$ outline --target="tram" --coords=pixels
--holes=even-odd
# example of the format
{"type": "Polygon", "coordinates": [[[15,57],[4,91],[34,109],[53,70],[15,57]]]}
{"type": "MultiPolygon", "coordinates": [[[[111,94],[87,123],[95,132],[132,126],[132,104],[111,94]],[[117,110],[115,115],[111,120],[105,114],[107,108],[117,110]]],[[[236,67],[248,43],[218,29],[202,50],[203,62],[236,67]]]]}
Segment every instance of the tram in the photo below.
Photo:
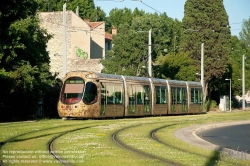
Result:
{"type": "Polygon", "coordinates": [[[73,72],[68,72],[63,80],[63,85],[61,90],[57,107],[59,116],[62,118],[104,118],[127,117],[156,116],[182,114],[195,114],[202,113],[202,86],[200,82],[183,81],[141,77],[117,75],[91,72],[87,71],[71,71],[73,72]]]}

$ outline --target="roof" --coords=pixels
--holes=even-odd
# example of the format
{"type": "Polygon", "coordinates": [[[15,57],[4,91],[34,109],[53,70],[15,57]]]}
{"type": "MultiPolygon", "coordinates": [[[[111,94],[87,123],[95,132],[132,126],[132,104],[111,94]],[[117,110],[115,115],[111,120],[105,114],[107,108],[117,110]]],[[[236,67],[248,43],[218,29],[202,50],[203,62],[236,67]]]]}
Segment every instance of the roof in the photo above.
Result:
{"type": "Polygon", "coordinates": [[[95,29],[96,28],[100,25],[104,23],[105,22],[89,22],[89,20],[84,20],[84,22],[85,22],[90,26],[91,30],[95,29]]]}
{"type": "Polygon", "coordinates": [[[110,34],[106,32],[105,33],[105,40],[109,40],[112,41],[112,34],[110,34]]]}

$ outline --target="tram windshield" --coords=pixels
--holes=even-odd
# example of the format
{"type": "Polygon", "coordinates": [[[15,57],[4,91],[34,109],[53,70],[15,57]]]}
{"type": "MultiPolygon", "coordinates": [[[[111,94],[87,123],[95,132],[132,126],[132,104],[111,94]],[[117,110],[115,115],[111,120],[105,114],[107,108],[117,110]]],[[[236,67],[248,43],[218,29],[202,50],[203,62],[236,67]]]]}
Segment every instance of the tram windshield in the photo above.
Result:
{"type": "Polygon", "coordinates": [[[83,95],[84,87],[84,80],[82,78],[78,77],[69,77],[64,83],[63,88],[61,94],[61,101],[66,104],[74,104],[80,101],[81,101],[83,95]]]}

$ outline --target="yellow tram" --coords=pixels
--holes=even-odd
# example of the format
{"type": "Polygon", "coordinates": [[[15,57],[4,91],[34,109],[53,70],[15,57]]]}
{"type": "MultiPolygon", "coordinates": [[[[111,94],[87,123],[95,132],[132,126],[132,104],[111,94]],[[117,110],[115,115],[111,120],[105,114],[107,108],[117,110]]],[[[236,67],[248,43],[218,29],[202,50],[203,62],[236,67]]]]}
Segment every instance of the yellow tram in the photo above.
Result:
{"type": "Polygon", "coordinates": [[[59,116],[63,118],[95,118],[118,117],[134,117],[160,115],[202,113],[202,87],[200,82],[192,82],[173,80],[169,80],[153,78],[126,76],[119,75],[98,73],[85,71],[74,71],[66,74],[66,76],[63,80],[63,84],[60,95],[57,108],[59,116]]]}

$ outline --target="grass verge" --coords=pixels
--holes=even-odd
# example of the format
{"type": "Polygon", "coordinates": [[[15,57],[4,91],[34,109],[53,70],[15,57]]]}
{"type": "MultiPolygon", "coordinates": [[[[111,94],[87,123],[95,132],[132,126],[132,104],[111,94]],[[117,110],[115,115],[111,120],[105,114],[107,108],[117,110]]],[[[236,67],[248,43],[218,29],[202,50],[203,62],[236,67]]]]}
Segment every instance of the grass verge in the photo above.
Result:
{"type": "Polygon", "coordinates": [[[82,165],[95,166],[108,165],[113,166],[118,165],[122,166],[131,165],[136,166],[147,165],[166,165],[165,161],[179,165],[236,165],[250,165],[249,161],[236,159],[220,158],[220,153],[188,144],[181,140],[175,137],[174,133],[178,129],[198,124],[224,122],[229,122],[245,120],[250,120],[250,111],[234,111],[232,112],[212,112],[200,115],[173,116],[153,117],[124,119],[104,120],[69,120],[65,121],[61,120],[45,120],[30,122],[10,123],[0,124],[0,129],[1,135],[0,139],[1,145],[0,157],[3,165],[63,165],[49,155],[48,148],[48,143],[55,137],[60,136],[55,141],[53,145],[55,153],[73,165],[82,165]],[[118,131],[117,137],[126,144],[127,148],[123,148],[115,143],[112,138],[112,134],[118,131]]]}

